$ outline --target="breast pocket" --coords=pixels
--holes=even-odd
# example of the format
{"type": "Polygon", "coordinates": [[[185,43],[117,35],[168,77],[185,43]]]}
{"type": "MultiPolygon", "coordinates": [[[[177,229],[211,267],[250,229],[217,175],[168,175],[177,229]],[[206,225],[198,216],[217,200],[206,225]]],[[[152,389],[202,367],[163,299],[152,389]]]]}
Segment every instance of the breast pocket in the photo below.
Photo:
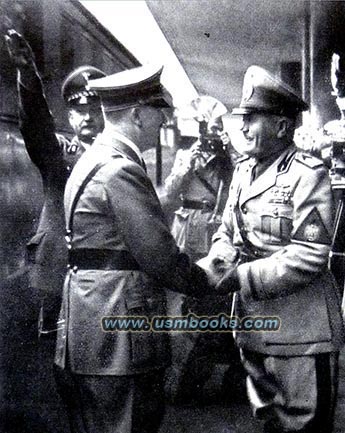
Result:
{"type": "Polygon", "coordinates": [[[267,242],[271,244],[275,244],[279,245],[288,243],[290,241],[293,224],[293,211],[292,207],[288,206],[271,206],[264,210],[261,216],[261,229],[264,236],[267,242]]]}
{"type": "Polygon", "coordinates": [[[27,249],[28,262],[30,263],[39,264],[43,264],[45,256],[44,255],[44,250],[46,242],[47,234],[46,232],[39,232],[33,236],[26,245],[27,249]]]}
{"type": "Polygon", "coordinates": [[[175,211],[175,215],[171,230],[173,236],[177,244],[182,250],[186,250],[187,246],[188,230],[188,223],[189,219],[190,211],[182,208],[175,211]]]}

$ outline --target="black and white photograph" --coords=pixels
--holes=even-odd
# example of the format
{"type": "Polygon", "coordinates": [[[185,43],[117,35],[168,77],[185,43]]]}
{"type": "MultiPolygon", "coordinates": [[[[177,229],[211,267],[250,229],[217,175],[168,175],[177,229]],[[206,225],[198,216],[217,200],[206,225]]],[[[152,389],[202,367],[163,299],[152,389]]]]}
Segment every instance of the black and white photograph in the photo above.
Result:
{"type": "Polygon", "coordinates": [[[345,1],[309,0],[0,0],[0,433],[345,433],[345,1]]]}

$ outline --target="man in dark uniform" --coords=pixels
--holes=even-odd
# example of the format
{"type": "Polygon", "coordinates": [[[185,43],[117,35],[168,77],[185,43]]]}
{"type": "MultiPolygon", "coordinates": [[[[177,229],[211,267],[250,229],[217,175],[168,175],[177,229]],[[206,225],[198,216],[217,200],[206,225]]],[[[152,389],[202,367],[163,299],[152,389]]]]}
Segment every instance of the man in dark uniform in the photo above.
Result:
{"type": "Polygon", "coordinates": [[[279,316],[281,324],[278,332],[235,332],[235,339],[241,350],[242,361],[248,375],[247,382],[248,395],[255,414],[264,421],[265,433],[297,432],[331,432],[335,397],[338,353],[344,342],[344,332],[341,314],[339,290],[327,268],[332,233],[334,208],[329,177],[322,161],[297,149],[294,144],[293,137],[298,114],[309,107],[292,89],[260,67],[251,66],[244,77],[243,95],[240,107],[232,111],[243,138],[233,145],[245,156],[236,166],[221,226],[213,239],[213,245],[207,258],[201,261],[219,291],[235,291],[235,315],[241,318],[248,316],[279,316]]]}
{"type": "Polygon", "coordinates": [[[28,243],[29,262],[33,265],[29,275],[31,287],[39,291],[43,306],[40,313],[40,334],[54,332],[56,325],[61,299],[62,288],[67,264],[67,250],[65,240],[65,229],[63,207],[63,191],[70,171],[79,157],[93,142],[95,138],[104,128],[104,120],[100,102],[95,92],[86,91],[85,86],[88,78],[98,78],[106,76],[103,72],[91,66],[83,66],[73,71],[65,80],[62,86],[62,95],[67,105],[69,122],[75,134],[71,141],[60,135],[56,135],[56,128],[44,94],[41,78],[36,66],[33,52],[24,38],[13,30],[9,30],[6,38],[9,54],[17,69],[17,80],[19,100],[19,112],[20,128],[28,154],[41,173],[45,197],[36,235],[28,243]]]}
{"type": "Polygon", "coordinates": [[[171,105],[171,98],[160,82],[162,68],[144,66],[89,82],[88,88],[101,96],[106,119],[105,128],[94,144],[78,161],[66,185],[65,198],[66,223],[70,234],[70,268],[65,281],[61,314],[63,327],[58,333],[56,356],[56,377],[60,392],[67,404],[72,432],[115,433],[153,433],[158,431],[164,408],[163,381],[164,371],[170,361],[169,346],[166,334],[149,330],[134,332],[105,332],[101,325],[104,317],[127,317],[136,316],[151,318],[155,315],[165,315],[165,286],[184,293],[201,296],[208,291],[206,274],[199,268],[191,264],[187,256],[180,252],[171,234],[153,186],[147,175],[141,152],[156,145],[164,118],[162,108],[171,105]]]}

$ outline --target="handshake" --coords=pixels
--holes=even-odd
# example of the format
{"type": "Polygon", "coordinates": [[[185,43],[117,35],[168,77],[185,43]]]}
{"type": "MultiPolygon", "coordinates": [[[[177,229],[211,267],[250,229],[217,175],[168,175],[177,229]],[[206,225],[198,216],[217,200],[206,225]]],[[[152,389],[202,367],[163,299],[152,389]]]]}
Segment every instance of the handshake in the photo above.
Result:
{"type": "Polygon", "coordinates": [[[210,286],[214,287],[217,294],[220,295],[226,295],[240,290],[240,284],[238,276],[237,268],[240,262],[240,254],[238,250],[227,245],[222,244],[222,248],[221,253],[216,253],[211,249],[209,255],[201,259],[196,264],[203,269],[207,275],[210,286]]]}

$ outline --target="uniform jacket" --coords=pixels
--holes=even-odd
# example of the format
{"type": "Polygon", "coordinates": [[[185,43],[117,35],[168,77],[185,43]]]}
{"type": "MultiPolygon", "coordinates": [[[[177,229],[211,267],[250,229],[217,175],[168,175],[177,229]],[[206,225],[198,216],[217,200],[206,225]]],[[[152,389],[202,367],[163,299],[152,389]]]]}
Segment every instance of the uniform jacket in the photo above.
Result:
{"type": "Polygon", "coordinates": [[[64,238],[65,230],[63,203],[63,194],[68,175],[75,162],[84,150],[82,146],[75,137],[71,142],[62,136],[56,136],[54,121],[47,104],[39,77],[37,75],[35,85],[28,88],[22,83],[18,81],[20,128],[29,157],[39,170],[42,178],[44,191],[44,203],[36,234],[28,243],[28,250],[29,260],[33,265],[30,275],[30,282],[31,286],[39,289],[47,311],[50,327],[57,318],[61,294],[67,263],[67,250],[64,238]]]}
{"type": "Polygon", "coordinates": [[[190,255],[194,261],[206,255],[210,249],[212,236],[219,226],[221,217],[226,201],[232,174],[232,168],[230,160],[225,157],[216,155],[207,155],[203,165],[198,168],[197,172],[186,165],[188,165],[189,158],[188,154],[189,150],[180,149],[177,153],[172,172],[166,180],[165,185],[168,197],[176,201],[180,197],[186,200],[200,202],[206,201],[212,205],[209,209],[194,209],[182,206],[176,210],[171,230],[174,237],[179,247],[190,255]],[[216,213],[214,210],[221,179],[223,182],[223,186],[221,190],[220,204],[216,213]],[[207,182],[210,186],[211,190],[204,185],[200,178],[207,182]]]}
{"type": "Polygon", "coordinates": [[[66,359],[66,348],[68,348],[69,364],[72,371],[79,374],[124,375],[143,372],[167,365],[170,359],[168,339],[164,333],[138,332],[124,332],[106,333],[101,330],[101,319],[105,316],[128,316],[140,314],[148,317],[165,314],[165,292],[163,287],[168,285],[181,292],[202,294],[208,289],[197,278],[198,272],[179,251],[166,223],[157,195],[143,167],[131,159],[125,150],[117,150],[124,145],[113,138],[111,132],[105,131],[78,161],[66,186],[65,199],[66,220],[68,221],[73,200],[82,181],[98,161],[107,162],[89,182],[79,200],[74,213],[72,248],[107,249],[127,252],[137,261],[140,270],[84,270],[70,271],[65,280],[61,318],[66,323],[58,334],[56,363],[64,368],[66,359]]]}
{"type": "Polygon", "coordinates": [[[237,332],[236,339],[239,346],[251,350],[274,355],[298,355],[339,350],[344,340],[344,332],[341,315],[339,290],[327,268],[327,264],[330,247],[334,211],[329,177],[326,169],[321,161],[291,146],[260,176],[252,182],[253,160],[248,158],[238,163],[235,171],[223,217],[223,222],[215,236],[210,256],[221,256],[225,250],[234,246],[251,255],[252,260],[237,267],[241,290],[236,295],[236,314],[241,318],[248,316],[278,316],[281,321],[280,331],[271,332],[237,332]]]}

